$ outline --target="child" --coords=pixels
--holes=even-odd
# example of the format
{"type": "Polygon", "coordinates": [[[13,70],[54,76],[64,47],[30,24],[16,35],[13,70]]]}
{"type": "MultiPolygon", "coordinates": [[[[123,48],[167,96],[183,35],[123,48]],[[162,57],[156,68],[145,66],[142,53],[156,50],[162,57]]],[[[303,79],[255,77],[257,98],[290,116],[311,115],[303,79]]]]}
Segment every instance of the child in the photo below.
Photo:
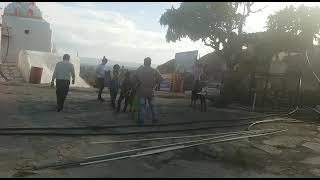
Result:
{"type": "Polygon", "coordinates": [[[199,99],[200,99],[201,103],[203,99],[201,95],[197,94],[200,93],[205,86],[205,83],[200,81],[201,80],[196,80],[194,83],[193,90],[192,88],[191,101],[191,106],[195,106],[196,105],[196,101],[199,99]]]}
{"type": "Polygon", "coordinates": [[[114,108],[116,108],[115,105],[116,98],[118,93],[119,87],[119,74],[120,66],[117,64],[113,66],[113,70],[109,89],[110,89],[111,105],[114,108]]]}
{"type": "Polygon", "coordinates": [[[125,99],[125,104],[123,110],[123,112],[126,112],[127,106],[129,102],[130,94],[132,90],[132,84],[130,78],[130,73],[128,72],[126,72],[124,78],[124,79],[121,83],[121,87],[120,98],[119,96],[118,101],[117,112],[121,111],[120,110],[122,100],[125,99]]]}
{"type": "Polygon", "coordinates": [[[136,76],[133,76],[132,83],[132,89],[131,89],[129,98],[130,110],[132,120],[135,120],[133,121],[138,122],[139,106],[140,106],[139,99],[136,94],[137,87],[139,86],[138,80],[136,76]]]}

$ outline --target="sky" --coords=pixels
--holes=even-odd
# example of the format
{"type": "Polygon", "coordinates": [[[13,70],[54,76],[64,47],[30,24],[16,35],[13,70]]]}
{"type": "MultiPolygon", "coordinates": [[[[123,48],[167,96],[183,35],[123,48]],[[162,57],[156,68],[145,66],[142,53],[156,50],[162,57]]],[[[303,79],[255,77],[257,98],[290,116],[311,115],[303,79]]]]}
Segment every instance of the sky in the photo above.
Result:
{"type": "MultiPolygon", "coordinates": [[[[200,57],[214,50],[204,45],[201,41],[193,42],[187,38],[180,41],[168,43],[165,38],[167,27],[160,25],[159,20],[162,14],[168,9],[172,7],[179,8],[180,2],[35,2],[42,12],[43,18],[51,24],[52,33],[52,41],[60,53],[68,53],[72,56],[78,53],[80,57],[86,57],[101,58],[105,56],[110,59],[117,61],[132,62],[142,63],[144,58],[148,56],[152,58],[154,64],[161,64],[175,57],[175,53],[186,51],[199,50],[200,57]]],[[[320,2],[258,2],[253,6],[253,10],[270,5],[261,12],[254,14],[248,18],[244,30],[248,32],[264,31],[267,19],[267,16],[289,5],[297,6],[303,4],[310,6],[320,5],[320,2]]],[[[5,7],[9,2],[1,2],[1,8],[5,7]]]]}

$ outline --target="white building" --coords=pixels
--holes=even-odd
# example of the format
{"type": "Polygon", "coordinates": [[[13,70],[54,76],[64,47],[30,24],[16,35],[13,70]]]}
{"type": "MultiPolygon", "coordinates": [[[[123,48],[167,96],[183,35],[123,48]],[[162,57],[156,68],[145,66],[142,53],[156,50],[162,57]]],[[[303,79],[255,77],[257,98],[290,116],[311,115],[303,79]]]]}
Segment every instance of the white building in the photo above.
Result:
{"type": "Polygon", "coordinates": [[[37,6],[30,2],[13,2],[8,5],[4,10],[2,17],[1,47],[1,62],[17,62],[18,60],[20,50],[29,50],[47,52],[51,52],[51,33],[50,24],[43,19],[41,12],[37,6]]]}
{"type": "MultiPolygon", "coordinates": [[[[52,52],[52,44],[51,40],[52,32],[49,23],[42,18],[42,14],[39,8],[35,4],[34,2],[11,2],[4,10],[2,17],[1,42],[1,57],[0,64],[2,64],[1,69],[4,74],[10,79],[20,78],[29,83],[29,81],[31,66],[43,68],[41,80],[41,83],[50,83],[54,68],[56,63],[62,60],[61,55],[52,52]]],[[[78,57],[71,57],[71,61],[74,65],[76,74],[76,84],[72,86],[89,87],[79,75],[80,67],[80,61],[78,57]]]]}

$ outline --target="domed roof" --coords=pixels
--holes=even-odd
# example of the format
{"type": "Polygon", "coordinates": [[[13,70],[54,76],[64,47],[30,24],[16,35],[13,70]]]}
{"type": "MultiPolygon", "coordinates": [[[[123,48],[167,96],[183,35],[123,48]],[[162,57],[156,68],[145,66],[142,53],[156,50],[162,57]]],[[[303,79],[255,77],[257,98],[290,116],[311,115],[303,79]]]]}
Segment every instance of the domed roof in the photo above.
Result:
{"type": "Polygon", "coordinates": [[[4,11],[4,15],[18,16],[36,18],[42,18],[42,14],[40,10],[35,4],[34,2],[13,2],[11,3],[5,7],[4,11]]]}

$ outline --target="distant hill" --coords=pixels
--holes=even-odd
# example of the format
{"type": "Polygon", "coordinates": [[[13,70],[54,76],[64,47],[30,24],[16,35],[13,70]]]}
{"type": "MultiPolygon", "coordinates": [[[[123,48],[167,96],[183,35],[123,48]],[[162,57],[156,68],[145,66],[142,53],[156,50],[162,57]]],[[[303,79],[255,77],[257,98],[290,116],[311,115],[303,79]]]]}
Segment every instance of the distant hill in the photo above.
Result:
{"type": "MultiPolygon", "coordinates": [[[[134,69],[140,66],[141,64],[136,63],[132,62],[123,62],[111,60],[109,60],[107,66],[107,67],[111,67],[116,64],[119,64],[121,66],[125,66],[125,68],[130,69],[134,69]]],[[[80,57],[80,61],[81,65],[92,66],[96,66],[101,63],[101,58],[94,58],[84,57],[80,57]]]]}
{"type": "MultiPolygon", "coordinates": [[[[125,62],[119,61],[109,60],[107,66],[109,68],[116,64],[119,64],[121,66],[125,66],[125,68],[130,70],[135,69],[144,64],[140,63],[130,62],[125,62]]],[[[96,66],[101,63],[101,58],[96,58],[84,57],[80,57],[80,64],[83,66],[96,66]]],[[[154,68],[154,66],[156,67],[158,65],[152,65],[154,68]]]]}
{"type": "Polygon", "coordinates": [[[163,64],[158,66],[157,68],[159,71],[159,72],[163,74],[171,73],[175,72],[174,71],[175,66],[174,68],[175,59],[172,59],[163,64]]]}

